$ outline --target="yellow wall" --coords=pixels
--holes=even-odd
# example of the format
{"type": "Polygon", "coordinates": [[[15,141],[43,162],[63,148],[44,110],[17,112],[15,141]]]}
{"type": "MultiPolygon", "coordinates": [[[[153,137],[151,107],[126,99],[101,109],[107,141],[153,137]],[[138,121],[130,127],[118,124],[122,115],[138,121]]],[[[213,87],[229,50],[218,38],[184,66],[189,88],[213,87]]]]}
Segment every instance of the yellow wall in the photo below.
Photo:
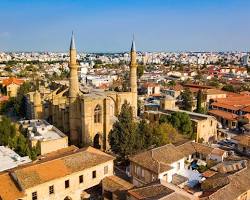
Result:
{"type": "Polygon", "coordinates": [[[68,147],[68,137],[64,137],[59,139],[53,140],[49,140],[40,142],[40,145],[41,155],[43,155],[51,152],[54,151],[67,147],[68,147]]]}
{"type": "Polygon", "coordinates": [[[37,191],[38,197],[38,199],[47,200],[47,199],[62,200],[67,196],[71,197],[72,199],[73,200],[80,200],[80,196],[82,192],[82,191],[99,184],[104,177],[107,176],[113,175],[113,161],[110,161],[92,168],[87,169],[82,171],[71,174],[65,177],[50,181],[28,189],[24,191],[27,196],[22,200],[31,200],[32,198],[32,192],[33,192],[37,191]],[[49,194],[49,186],[50,186],[54,184],[54,188],[55,194],[49,194]],[[66,189],[65,188],[65,180],[70,180],[70,187],[66,189]],[[83,175],[83,180],[84,180],[82,184],[79,183],[79,175],[83,175]],[[97,176],[94,180],[92,177],[92,171],[93,171],[96,170],[96,174],[97,176]],[[108,165],[108,174],[104,174],[104,167],[108,165]]]}
{"type": "Polygon", "coordinates": [[[13,84],[13,83],[9,85],[6,87],[7,92],[7,96],[12,97],[16,97],[17,96],[17,92],[20,86],[21,85],[13,84]]]}

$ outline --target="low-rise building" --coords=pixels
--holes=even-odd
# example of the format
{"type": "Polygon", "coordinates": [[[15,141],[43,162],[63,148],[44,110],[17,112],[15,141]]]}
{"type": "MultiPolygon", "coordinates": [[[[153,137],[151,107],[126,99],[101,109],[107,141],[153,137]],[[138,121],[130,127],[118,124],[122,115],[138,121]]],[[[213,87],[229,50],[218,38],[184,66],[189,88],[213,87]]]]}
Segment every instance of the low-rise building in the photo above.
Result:
{"type": "Polygon", "coordinates": [[[205,180],[201,185],[202,190],[202,194],[199,197],[200,200],[235,200],[249,200],[250,198],[250,178],[249,180],[250,174],[250,165],[249,161],[243,162],[242,160],[241,165],[238,161],[232,163],[231,161],[228,163],[224,164],[224,168],[234,169],[231,171],[230,169],[229,173],[226,172],[222,173],[218,173],[205,180]]]}
{"type": "Polygon", "coordinates": [[[23,131],[27,132],[27,135],[29,139],[31,146],[34,147],[38,146],[41,153],[41,155],[43,155],[63,148],[68,147],[68,137],[58,129],[54,126],[48,123],[47,121],[43,120],[25,120],[19,122],[23,131]]]}
{"type": "Polygon", "coordinates": [[[239,121],[245,118],[249,117],[246,115],[250,113],[250,99],[248,94],[231,94],[224,98],[219,98],[213,99],[213,101],[210,106],[209,114],[215,116],[220,123],[226,128],[234,129],[235,128],[239,127],[239,121]]]}
{"type": "Polygon", "coordinates": [[[10,97],[16,97],[17,95],[18,90],[21,84],[22,85],[24,82],[24,80],[15,78],[14,77],[10,77],[12,78],[9,78],[2,80],[2,87],[5,88],[6,92],[6,95],[10,97]]]}
{"type": "Polygon", "coordinates": [[[177,84],[177,85],[171,87],[166,89],[163,89],[163,93],[164,93],[171,96],[175,98],[175,99],[179,97],[181,93],[184,89],[182,85],[177,84]]]}
{"type": "Polygon", "coordinates": [[[205,94],[206,100],[206,104],[207,103],[211,102],[209,101],[215,99],[226,98],[227,96],[227,94],[228,92],[218,89],[210,88],[212,89],[208,89],[204,92],[205,94]]]}
{"type": "Polygon", "coordinates": [[[147,96],[156,95],[160,95],[161,91],[160,93],[160,85],[156,83],[150,82],[146,83],[144,83],[141,87],[141,92],[142,94],[146,94],[147,96]]]}
{"type": "Polygon", "coordinates": [[[0,199],[7,200],[37,200],[42,199],[65,200],[71,199],[74,200],[84,199],[90,195],[85,191],[100,184],[105,177],[113,175],[113,157],[109,155],[91,147],[76,150],[57,154],[54,154],[34,163],[13,169],[0,175],[0,199]]]}
{"type": "Polygon", "coordinates": [[[102,181],[102,189],[103,199],[106,200],[127,200],[127,191],[132,188],[134,187],[134,185],[127,181],[117,176],[113,175],[114,176],[109,176],[105,177],[102,181]]]}
{"type": "Polygon", "coordinates": [[[216,119],[220,122],[223,127],[233,129],[237,127],[238,125],[238,115],[233,113],[222,110],[218,110],[216,109],[214,110],[210,110],[208,113],[212,116],[216,117],[216,119]]]}
{"type": "Polygon", "coordinates": [[[134,188],[128,191],[128,200],[147,200],[151,199],[156,200],[195,200],[199,198],[194,196],[193,196],[184,191],[182,191],[176,187],[168,185],[169,184],[165,183],[163,181],[159,183],[158,182],[137,188],[134,188]],[[171,186],[171,190],[170,188],[171,186]]]}
{"type": "Polygon", "coordinates": [[[230,155],[225,151],[217,148],[213,148],[200,143],[188,142],[178,146],[174,146],[170,144],[143,152],[130,157],[130,172],[132,177],[132,181],[136,188],[133,188],[128,191],[128,199],[132,200],[143,199],[164,199],[168,200],[179,199],[191,199],[214,200],[224,199],[231,200],[244,200],[249,199],[250,192],[249,165],[248,161],[236,156],[230,155]],[[205,172],[201,172],[203,167],[205,172]],[[161,183],[156,183],[158,181],[161,183]]]}
{"type": "Polygon", "coordinates": [[[0,172],[6,170],[17,167],[17,166],[31,162],[31,161],[28,156],[22,157],[20,156],[15,152],[9,148],[8,147],[0,146],[0,172]]]}
{"type": "Polygon", "coordinates": [[[210,143],[216,140],[217,138],[217,127],[218,123],[215,117],[208,115],[191,112],[183,110],[166,108],[162,111],[146,111],[144,112],[144,116],[151,122],[159,120],[161,115],[170,115],[171,113],[178,112],[184,112],[188,114],[193,124],[193,130],[195,134],[196,132],[196,140],[197,142],[201,140],[206,143],[210,143]]]}
{"type": "Polygon", "coordinates": [[[168,182],[172,182],[173,175],[184,169],[184,163],[185,157],[175,146],[171,144],[167,144],[167,145],[160,147],[134,155],[129,158],[130,162],[130,174],[132,177],[132,181],[135,186],[141,186],[155,181],[159,179],[164,180],[168,182]]]}
{"type": "Polygon", "coordinates": [[[169,95],[167,95],[165,96],[160,101],[160,110],[173,109],[177,108],[176,107],[176,99],[173,97],[169,95]]]}
{"type": "Polygon", "coordinates": [[[242,135],[238,135],[232,138],[235,141],[236,145],[236,149],[240,152],[246,155],[250,156],[250,134],[246,134],[242,135]]]}
{"type": "Polygon", "coordinates": [[[196,182],[200,180],[200,176],[197,172],[190,170],[192,168],[190,164],[195,160],[200,160],[200,163],[206,165],[206,162],[213,161],[216,163],[221,162],[228,156],[227,152],[223,150],[217,148],[213,148],[203,144],[190,141],[178,146],[170,144],[143,152],[130,157],[130,174],[132,178],[132,181],[135,186],[141,186],[153,182],[157,180],[161,180],[178,185],[179,187],[183,187],[186,184],[181,184],[183,183],[192,180],[192,182],[196,182]]]}

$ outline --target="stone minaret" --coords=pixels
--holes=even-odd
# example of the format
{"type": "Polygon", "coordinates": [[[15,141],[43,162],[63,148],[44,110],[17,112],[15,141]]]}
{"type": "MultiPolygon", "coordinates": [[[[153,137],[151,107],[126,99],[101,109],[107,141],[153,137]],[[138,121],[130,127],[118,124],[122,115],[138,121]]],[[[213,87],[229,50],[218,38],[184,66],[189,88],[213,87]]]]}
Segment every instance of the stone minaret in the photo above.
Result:
{"type": "Polygon", "coordinates": [[[78,111],[77,106],[77,98],[79,91],[78,73],[77,58],[77,54],[75,46],[74,36],[73,32],[72,34],[70,46],[70,59],[69,66],[70,70],[69,89],[69,120],[70,136],[70,140],[71,144],[73,144],[77,145],[79,142],[78,132],[77,127],[77,122],[78,118],[77,115],[78,111]]]}
{"type": "Polygon", "coordinates": [[[136,52],[134,39],[133,39],[131,48],[130,57],[131,55],[130,70],[130,91],[132,94],[132,105],[131,105],[133,109],[133,113],[134,117],[137,117],[137,57],[136,52]]]}

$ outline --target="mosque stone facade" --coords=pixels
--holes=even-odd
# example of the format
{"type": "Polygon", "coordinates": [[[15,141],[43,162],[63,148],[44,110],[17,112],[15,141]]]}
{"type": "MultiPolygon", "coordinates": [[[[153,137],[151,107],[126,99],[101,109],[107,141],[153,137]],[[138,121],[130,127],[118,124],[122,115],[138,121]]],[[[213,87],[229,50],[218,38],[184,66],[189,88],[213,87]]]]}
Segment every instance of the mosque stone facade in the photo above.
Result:
{"type": "Polygon", "coordinates": [[[70,71],[69,86],[61,86],[52,91],[41,98],[36,91],[32,99],[33,101],[29,101],[27,108],[28,108],[29,112],[34,112],[31,116],[38,118],[42,118],[46,119],[55,126],[69,136],[70,143],[76,145],[90,145],[103,150],[109,149],[108,140],[108,135],[121,110],[121,108],[124,102],[128,102],[131,106],[133,111],[133,116],[137,118],[137,68],[135,44],[133,40],[130,55],[131,55],[130,70],[130,91],[128,92],[105,91],[92,89],[87,92],[81,91],[79,85],[77,71],[78,71],[77,56],[74,37],[73,33],[72,35],[70,47],[70,59],[69,63],[70,71]]]}

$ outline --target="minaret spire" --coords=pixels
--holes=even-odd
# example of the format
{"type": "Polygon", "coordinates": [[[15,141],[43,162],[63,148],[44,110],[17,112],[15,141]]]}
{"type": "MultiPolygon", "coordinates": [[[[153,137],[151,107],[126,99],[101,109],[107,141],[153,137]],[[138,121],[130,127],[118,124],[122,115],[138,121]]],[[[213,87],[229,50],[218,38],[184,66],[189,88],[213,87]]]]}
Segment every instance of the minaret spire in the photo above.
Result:
{"type": "Polygon", "coordinates": [[[132,51],[136,52],[135,43],[134,35],[133,33],[133,38],[131,48],[131,53],[132,51]]]}
{"type": "Polygon", "coordinates": [[[77,105],[77,97],[79,93],[78,71],[77,58],[77,54],[76,50],[75,45],[74,33],[72,32],[71,40],[70,45],[70,52],[69,50],[70,57],[69,66],[70,70],[69,85],[69,111],[70,139],[71,144],[73,144],[77,145],[79,141],[79,139],[77,127],[77,112],[78,114],[77,105]]]}
{"type": "Polygon", "coordinates": [[[136,117],[137,115],[137,55],[135,45],[134,34],[133,37],[131,48],[130,54],[131,58],[130,67],[130,91],[132,94],[132,105],[131,105],[133,109],[133,116],[136,117]]]}
{"type": "Polygon", "coordinates": [[[75,44],[74,33],[72,30],[72,33],[70,45],[70,50],[75,49],[76,49],[75,44]]]}

